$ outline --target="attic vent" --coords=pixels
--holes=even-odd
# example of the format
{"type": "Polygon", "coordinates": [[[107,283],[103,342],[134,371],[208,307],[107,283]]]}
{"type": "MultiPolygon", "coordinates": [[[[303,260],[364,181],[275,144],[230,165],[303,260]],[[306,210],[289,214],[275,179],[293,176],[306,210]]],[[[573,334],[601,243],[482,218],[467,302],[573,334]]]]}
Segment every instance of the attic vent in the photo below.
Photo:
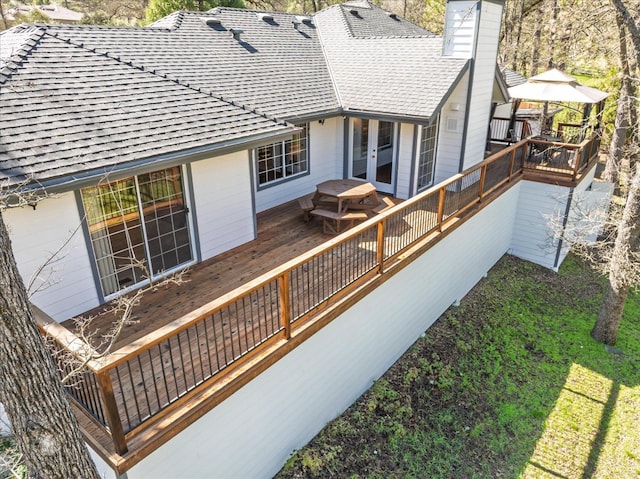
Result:
{"type": "Polygon", "coordinates": [[[299,15],[300,16],[296,16],[295,18],[299,23],[312,24],[312,19],[311,17],[299,15]]]}
{"type": "Polygon", "coordinates": [[[362,18],[359,13],[357,9],[350,9],[349,12],[352,15],[358,18],[362,18]]]}
{"type": "Polygon", "coordinates": [[[400,21],[399,20],[397,14],[392,12],[387,12],[387,15],[394,20],[400,21]]]}
{"type": "Polygon", "coordinates": [[[240,40],[240,37],[242,33],[244,33],[245,32],[241,29],[238,29],[232,28],[228,30],[231,32],[233,39],[238,40],[240,40]]]}
{"type": "Polygon", "coordinates": [[[301,24],[301,22],[299,20],[295,19],[292,22],[293,26],[295,30],[299,30],[298,29],[301,24]]]}
{"type": "Polygon", "coordinates": [[[268,22],[272,22],[274,19],[272,15],[265,13],[257,13],[258,18],[263,21],[268,22]]]}
{"type": "Polygon", "coordinates": [[[210,27],[216,26],[221,24],[221,20],[215,17],[200,17],[200,20],[206,25],[210,27]]]}

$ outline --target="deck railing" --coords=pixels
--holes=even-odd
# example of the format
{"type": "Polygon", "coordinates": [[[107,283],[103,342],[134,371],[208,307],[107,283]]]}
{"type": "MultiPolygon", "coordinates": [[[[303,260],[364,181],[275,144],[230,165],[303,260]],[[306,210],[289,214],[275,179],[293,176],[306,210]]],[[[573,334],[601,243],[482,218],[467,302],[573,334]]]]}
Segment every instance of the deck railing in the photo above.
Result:
{"type": "MultiPolygon", "coordinates": [[[[453,221],[502,186],[520,178],[527,164],[532,146],[527,139],[493,155],[481,163],[361,224],[289,262],[132,343],[102,358],[86,361],[86,349],[77,346],[79,340],[61,325],[40,323],[43,328],[59,345],[86,363],[86,370],[67,390],[72,398],[112,440],[117,453],[127,452],[127,441],[141,429],[146,421],[163,413],[225,376],[225,370],[235,368],[279,341],[288,341],[299,327],[330,303],[354,291],[368,279],[387,271],[399,255],[425,239],[435,237],[453,221]]],[[[590,158],[597,144],[590,140],[576,147],[576,172],[583,158],[590,158]]]]}
{"type": "Polygon", "coordinates": [[[548,141],[530,138],[528,141],[528,148],[524,167],[528,170],[535,170],[541,173],[557,174],[571,180],[575,181],[580,174],[591,165],[596,158],[600,147],[600,135],[594,134],[590,138],[586,139],[579,144],[575,144],[555,141],[548,141]]]}

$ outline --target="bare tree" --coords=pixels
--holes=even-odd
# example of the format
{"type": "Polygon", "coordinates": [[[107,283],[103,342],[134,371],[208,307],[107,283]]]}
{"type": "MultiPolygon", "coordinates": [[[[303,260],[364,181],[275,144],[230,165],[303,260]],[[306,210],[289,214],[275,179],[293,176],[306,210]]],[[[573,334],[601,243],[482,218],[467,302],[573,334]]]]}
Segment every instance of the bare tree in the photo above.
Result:
{"type": "MultiPolygon", "coordinates": [[[[608,283],[603,303],[594,327],[591,334],[594,339],[609,344],[615,344],[626,298],[630,287],[635,284],[639,284],[638,266],[640,262],[640,169],[636,165],[629,189],[622,218],[618,226],[615,242],[608,263],[608,283]]],[[[622,0],[611,0],[623,21],[624,25],[631,37],[635,52],[637,63],[640,58],[640,30],[622,0]]],[[[633,155],[640,153],[640,146],[635,138],[629,145],[633,155]]]]}
{"type": "Polygon", "coordinates": [[[0,210],[0,399],[11,422],[15,440],[27,467],[29,477],[59,479],[76,478],[99,479],[98,473],[81,436],[78,425],[48,350],[37,327],[24,285],[18,272],[4,220],[0,210]]]}

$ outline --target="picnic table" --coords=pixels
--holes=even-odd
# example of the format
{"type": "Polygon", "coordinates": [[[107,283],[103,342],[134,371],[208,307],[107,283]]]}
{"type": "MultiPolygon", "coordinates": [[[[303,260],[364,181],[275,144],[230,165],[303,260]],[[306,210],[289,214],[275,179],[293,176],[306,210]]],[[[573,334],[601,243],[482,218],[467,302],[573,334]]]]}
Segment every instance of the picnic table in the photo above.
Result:
{"type": "Polygon", "coordinates": [[[343,224],[347,222],[351,228],[356,220],[364,220],[368,218],[367,211],[371,211],[377,207],[379,202],[376,192],[375,186],[370,183],[351,179],[341,179],[339,180],[328,180],[317,185],[312,201],[314,208],[310,211],[311,215],[323,218],[323,225],[325,233],[339,233],[343,224]]]}

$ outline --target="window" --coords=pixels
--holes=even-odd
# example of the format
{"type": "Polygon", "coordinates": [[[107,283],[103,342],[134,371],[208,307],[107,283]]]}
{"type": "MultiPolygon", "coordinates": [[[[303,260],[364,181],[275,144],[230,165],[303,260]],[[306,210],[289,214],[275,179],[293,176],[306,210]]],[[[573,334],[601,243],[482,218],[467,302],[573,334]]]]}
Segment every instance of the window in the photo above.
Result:
{"type": "Polygon", "coordinates": [[[153,279],[178,266],[190,262],[193,258],[189,236],[188,211],[184,202],[182,182],[179,166],[167,169],[94,186],[80,190],[95,257],[96,264],[104,296],[108,296],[120,290],[149,279],[153,279]]]}
{"type": "Polygon", "coordinates": [[[290,139],[257,148],[255,151],[256,167],[259,186],[267,185],[289,177],[308,173],[308,124],[303,125],[295,125],[303,129],[299,133],[295,135],[290,139]]]}
{"type": "Polygon", "coordinates": [[[434,177],[434,168],[437,133],[437,125],[438,121],[434,121],[431,126],[422,126],[420,133],[420,143],[418,163],[417,182],[418,191],[432,185],[434,177]]]}

